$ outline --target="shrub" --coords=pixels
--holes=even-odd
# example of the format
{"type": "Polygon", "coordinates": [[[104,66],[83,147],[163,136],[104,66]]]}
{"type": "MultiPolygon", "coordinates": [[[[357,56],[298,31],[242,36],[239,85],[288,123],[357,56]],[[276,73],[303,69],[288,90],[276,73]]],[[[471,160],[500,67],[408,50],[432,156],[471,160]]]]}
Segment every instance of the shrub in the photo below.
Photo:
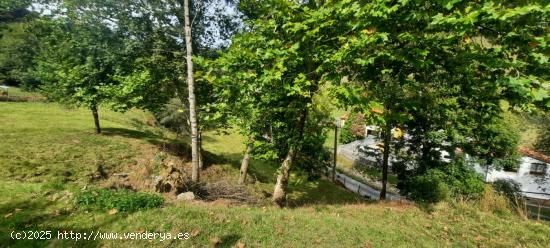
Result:
{"type": "Polygon", "coordinates": [[[417,201],[434,203],[450,197],[471,198],[479,198],[484,193],[484,185],[483,181],[478,174],[474,171],[461,159],[457,159],[451,163],[442,165],[436,168],[430,169],[423,173],[412,176],[404,181],[401,188],[402,192],[417,201]]]}
{"type": "Polygon", "coordinates": [[[483,196],[479,200],[479,207],[482,211],[486,211],[491,212],[502,215],[506,214],[510,214],[511,212],[509,201],[507,197],[502,194],[498,192],[490,185],[486,185],[485,190],[483,196]]]}
{"type": "Polygon", "coordinates": [[[364,127],[365,123],[365,119],[363,115],[359,113],[360,114],[351,113],[348,119],[343,126],[340,131],[340,137],[341,143],[347,144],[365,137],[365,129],[364,127]]]}
{"type": "Polygon", "coordinates": [[[116,209],[122,212],[131,212],[143,209],[149,209],[157,207],[163,204],[164,200],[162,196],[147,193],[137,192],[125,189],[114,190],[102,189],[97,190],[90,190],[79,193],[76,197],[77,204],[86,207],[93,209],[104,210],[116,209]]]}
{"type": "Polygon", "coordinates": [[[446,176],[440,171],[436,170],[432,170],[427,173],[423,175],[417,176],[413,178],[406,184],[408,189],[407,192],[410,197],[415,200],[422,202],[434,203],[445,199],[449,197],[449,187],[445,184],[443,178],[446,176]]]}
{"type": "Polygon", "coordinates": [[[518,168],[520,163],[519,159],[519,155],[517,153],[513,153],[515,154],[502,158],[493,160],[493,164],[497,167],[495,168],[501,168],[505,171],[507,171],[516,172],[518,168]]]}

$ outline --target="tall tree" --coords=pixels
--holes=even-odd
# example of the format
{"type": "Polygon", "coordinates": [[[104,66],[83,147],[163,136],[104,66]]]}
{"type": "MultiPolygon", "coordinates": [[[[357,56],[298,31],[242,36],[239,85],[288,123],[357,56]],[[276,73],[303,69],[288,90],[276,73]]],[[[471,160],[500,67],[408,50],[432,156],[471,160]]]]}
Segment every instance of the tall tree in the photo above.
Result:
{"type": "Polygon", "coordinates": [[[241,122],[241,127],[247,135],[254,140],[254,153],[266,155],[270,154],[278,159],[281,163],[278,173],[272,200],[279,206],[285,206],[291,169],[298,165],[304,166],[308,164],[325,165],[314,156],[322,153],[322,141],[327,129],[319,127],[319,123],[324,123],[323,116],[315,107],[314,96],[318,93],[321,83],[321,77],[317,70],[322,58],[318,54],[322,43],[317,35],[318,29],[312,26],[317,25],[308,18],[315,6],[312,2],[272,0],[259,3],[255,1],[240,1],[240,8],[248,18],[244,32],[233,39],[232,46],[211,66],[219,78],[217,87],[219,94],[235,101],[225,101],[221,104],[237,107],[235,112],[245,109],[249,109],[237,115],[241,122]]]}
{"type": "Polygon", "coordinates": [[[199,181],[200,172],[199,161],[198,131],[197,124],[196,109],[195,90],[193,70],[193,56],[192,47],[191,26],[189,18],[189,0],[184,0],[184,13],[185,31],[186,53],[187,77],[187,82],[189,98],[189,113],[191,132],[192,163],[192,181],[199,181]]]}
{"type": "Polygon", "coordinates": [[[37,59],[36,75],[44,82],[42,89],[49,99],[66,104],[90,108],[93,117],[96,133],[101,133],[98,111],[100,104],[110,100],[110,93],[117,84],[112,76],[118,62],[118,53],[120,46],[116,36],[106,24],[85,19],[71,18],[60,18],[55,20],[44,21],[44,35],[41,39],[42,45],[40,54],[37,59]]]}
{"type": "MultiPolygon", "coordinates": [[[[412,137],[407,141],[409,153],[417,152],[415,167],[408,163],[404,170],[415,168],[415,173],[425,173],[427,169],[443,165],[440,152],[446,149],[453,157],[455,148],[462,147],[473,155],[485,155],[475,152],[488,143],[479,142],[492,134],[484,131],[502,112],[498,102],[505,99],[518,106],[529,107],[535,102],[547,104],[548,98],[547,74],[541,72],[548,66],[546,42],[548,38],[540,21],[549,19],[547,8],[539,2],[514,1],[506,3],[502,1],[484,1],[480,4],[463,1],[444,1],[440,2],[418,1],[381,1],[365,4],[348,1],[338,1],[338,18],[350,20],[338,37],[340,42],[338,51],[327,65],[328,73],[336,75],[334,82],[343,86],[335,92],[348,102],[369,112],[372,105],[379,105],[384,107],[381,123],[387,138],[392,127],[403,126],[412,137]]],[[[391,140],[385,138],[384,157],[389,157],[391,140]]],[[[388,161],[384,159],[383,172],[387,171],[388,161]]]]}

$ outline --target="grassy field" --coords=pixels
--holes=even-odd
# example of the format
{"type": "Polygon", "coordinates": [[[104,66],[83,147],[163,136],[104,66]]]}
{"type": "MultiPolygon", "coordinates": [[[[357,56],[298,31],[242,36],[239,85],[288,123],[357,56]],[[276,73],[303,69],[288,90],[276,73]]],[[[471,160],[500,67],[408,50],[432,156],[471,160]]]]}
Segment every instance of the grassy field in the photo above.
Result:
{"type": "MultiPolygon", "coordinates": [[[[298,172],[293,173],[290,188],[290,208],[282,209],[270,206],[268,194],[272,191],[277,162],[252,160],[250,171],[252,182],[247,185],[247,190],[258,195],[259,202],[253,205],[237,204],[222,200],[211,202],[178,202],[165,195],[166,201],[162,207],[130,213],[82,209],[75,204],[74,196],[85,188],[105,186],[106,180],[89,180],[100,164],[108,173],[141,171],[145,167],[159,169],[158,156],[166,157],[163,163],[179,163],[187,167],[188,155],[175,149],[180,145],[174,134],[155,126],[151,115],[137,109],[123,114],[102,110],[100,116],[104,134],[94,135],[91,112],[84,109],[68,109],[57,104],[0,102],[0,244],[5,247],[206,247],[312,247],[437,247],[446,246],[469,247],[507,247],[514,246],[545,247],[550,241],[548,223],[525,220],[511,213],[496,214],[491,211],[479,211],[475,205],[443,203],[427,209],[408,203],[374,203],[359,199],[353,194],[325,180],[310,182],[298,172]],[[84,233],[99,232],[168,232],[172,233],[187,232],[192,236],[187,240],[57,240],[57,231],[70,231],[84,233]],[[11,231],[52,230],[55,237],[51,240],[14,240],[10,238],[11,231]]],[[[207,182],[227,181],[234,182],[238,175],[238,167],[243,150],[242,137],[230,129],[227,134],[212,132],[205,133],[204,142],[208,162],[202,178],[207,182]]]]}

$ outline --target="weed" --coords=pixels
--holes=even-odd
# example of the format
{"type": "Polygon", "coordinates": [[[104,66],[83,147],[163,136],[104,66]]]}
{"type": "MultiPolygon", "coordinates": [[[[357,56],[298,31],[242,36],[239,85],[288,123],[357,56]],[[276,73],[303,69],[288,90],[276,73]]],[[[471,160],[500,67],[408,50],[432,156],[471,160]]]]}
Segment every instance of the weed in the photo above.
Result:
{"type": "Polygon", "coordinates": [[[116,209],[122,212],[133,212],[142,209],[149,209],[157,207],[163,204],[164,201],[162,196],[147,193],[137,192],[125,189],[114,190],[102,189],[97,190],[91,190],[80,192],[76,197],[76,201],[78,205],[92,209],[105,210],[116,209]]]}

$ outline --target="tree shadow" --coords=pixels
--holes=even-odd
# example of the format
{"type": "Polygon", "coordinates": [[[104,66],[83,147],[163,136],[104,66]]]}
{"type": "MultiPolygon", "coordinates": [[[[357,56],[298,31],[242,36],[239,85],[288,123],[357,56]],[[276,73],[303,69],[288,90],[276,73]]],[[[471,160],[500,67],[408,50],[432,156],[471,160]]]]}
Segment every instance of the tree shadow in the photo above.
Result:
{"type": "Polygon", "coordinates": [[[120,136],[128,138],[137,139],[143,139],[151,143],[158,142],[158,140],[161,140],[165,138],[161,136],[161,135],[148,130],[138,131],[140,130],[134,130],[122,128],[103,128],[102,131],[102,135],[109,136],[120,136]]]}
{"type": "Polygon", "coordinates": [[[313,181],[293,183],[289,184],[289,189],[290,193],[287,206],[291,208],[295,208],[312,205],[330,205],[375,203],[375,202],[348,190],[336,184],[334,184],[324,177],[313,181]]]}
{"type": "MultiPolygon", "coordinates": [[[[311,205],[332,205],[345,204],[368,203],[373,202],[364,197],[358,195],[338,185],[334,184],[324,177],[312,180],[307,180],[307,176],[296,168],[290,172],[294,175],[290,178],[289,191],[288,207],[294,208],[311,205]]],[[[274,184],[276,180],[277,171],[279,167],[279,163],[275,161],[256,160],[252,159],[249,166],[248,173],[248,181],[257,181],[266,184],[274,184]]],[[[227,161],[231,166],[238,170],[240,169],[242,154],[238,153],[223,154],[227,161]]],[[[265,192],[269,194],[264,197],[270,197],[270,192],[265,192]]]]}
{"type": "MultiPolygon", "coordinates": [[[[262,183],[275,183],[275,178],[278,167],[278,163],[274,161],[258,160],[251,158],[248,170],[247,177],[249,180],[258,181],[262,183]]],[[[237,170],[240,170],[243,154],[239,153],[229,153],[221,156],[224,163],[226,163],[230,165],[237,170]]]]}
{"type": "Polygon", "coordinates": [[[234,234],[227,234],[229,235],[225,235],[220,238],[220,243],[215,245],[215,247],[234,247],[241,237],[240,235],[234,234]]]}
{"type": "Polygon", "coordinates": [[[68,219],[73,212],[60,209],[56,209],[57,212],[52,213],[47,211],[55,202],[42,198],[34,200],[11,201],[5,204],[0,205],[0,213],[5,216],[0,221],[0,232],[7,235],[0,235],[0,243],[7,247],[66,247],[70,246],[89,247],[99,247],[98,241],[94,240],[83,239],[84,233],[88,234],[102,226],[107,225],[120,219],[115,217],[103,222],[96,222],[91,228],[76,228],[58,225],[53,223],[60,223],[68,219]],[[64,238],[58,234],[65,231],[82,234],[81,240],[69,239],[70,234],[64,238]],[[27,235],[32,234],[32,239],[28,237],[22,238],[25,232],[27,235]],[[12,214],[6,218],[7,213],[12,214]],[[50,234],[45,233],[50,230],[50,234]],[[19,238],[14,238],[20,234],[19,238]]]}
{"type": "MultiPolygon", "coordinates": [[[[103,135],[110,136],[119,136],[128,138],[144,140],[151,144],[157,146],[160,150],[181,158],[183,161],[191,161],[191,149],[190,145],[180,140],[174,139],[168,139],[161,134],[146,130],[134,130],[122,128],[104,128],[102,131],[103,135]]],[[[222,156],[215,154],[203,149],[202,152],[204,164],[205,168],[214,164],[221,163],[226,163],[229,161],[222,156]]]]}

